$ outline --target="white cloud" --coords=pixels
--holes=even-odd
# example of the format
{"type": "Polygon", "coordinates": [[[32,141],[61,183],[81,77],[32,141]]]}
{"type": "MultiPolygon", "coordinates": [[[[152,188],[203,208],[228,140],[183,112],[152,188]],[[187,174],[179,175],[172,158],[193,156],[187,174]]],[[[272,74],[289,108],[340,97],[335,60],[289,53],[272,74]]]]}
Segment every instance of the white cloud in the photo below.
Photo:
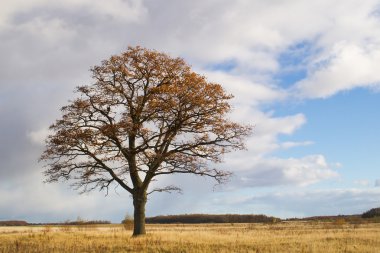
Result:
{"type": "Polygon", "coordinates": [[[380,179],[376,179],[375,182],[375,187],[380,187],[380,179]]]}
{"type": "MultiPolygon", "coordinates": [[[[380,189],[360,188],[361,189],[354,188],[342,189],[338,188],[328,189],[293,189],[288,186],[269,191],[256,191],[253,193],[240,188],[234,191],[227,192],[205,192],[202,198],[197,200],[189,198],[186,194],[178,197],[178,202],[184,202],[190,206],[190,202],[195,202],[199,211],[206,213],[240,213],[247,214],[247,213],[271,215],[282,218],[305,217],[323,215],[356,214],[360,214],[372,208],[379,206],[378,201],[380,194],[380,189]]],[[[169,207],[162,214],[188,213],[188,207],[182,209],[178,204],[171,212],[169,207]]],[[[172,201],[169,197],[163,195],[152,202],[172,201]]],[[[154,206],[158,205],[154,202],[154,206]]]]}
{"type": "Polygon", "coordinates": [[[100,17],[102,16],[106,16],[110,19],[117,19],[124,22],[141,22],[146,14],[146,9],[144,8],[141,0],[111,0],[104,4],[104,2],[100,0],[67,0],[63,2],[54,2],[46,0],[34,0],[26,2],[21,0],[6,0],[2,3],[2,7],[0,11],[0,31],[2,26],[4,27],[8,25],[15,13],[21,13],[30,11],[31,9],[36,10],[41,8],[74,9],[79,9],[96,14],[100,17]]]}
{"type": "Polygon", "coordinates": [[[338,173],[332,169],[330,165],[326,161],[324,155],[311,155],[301,158],[293,158],[283,159],[274,157],[270,158],[250,159],[249,163],[239,168],[242,169],[236,173],[236,178],[233,183],[239,187],[262,187],[286,185],[299,186],[305,186],[319,182],[324,180],[333,179],[338,177],[338,173]]]}
{"type": "Polygon", "coordinates": [[[35,36],[40,36],[44,39],[46,44],[55,44],[61,42],[67,42],[73,39],[77,35],[75,31],[66,25],[65,21],[61,19],[57,18],[48,18],[41,16],[37,16],[39,17],[34,17],[26,23],[21,23],[14,27],[16,32],[23,33],[28,33],[35,36]]]}
{"type": "Polygon", "coordinates": [[[295,216],[307,216],[325,214],[323,215],[354,214],[360,214],[374,207],[378,207],[378,200],[380,195],[380,191],[376,189],[360,189],[353,188],[349,189],[337,189],[315,190],[310,190],[302,192],[279,192],[265,196],[264,195],[256,198],[254,197],[251,201],[265,202],[273,207],[282,208],[294,212],[295,216]]]}
{"type": "Polygon", "coordinates": [[[357,179],[359,180],[354,180],[354,184],[360,186],[369,186],[369,184],[370,184],[368,180],[364,179],[357,179]]]}
{"type": "Polygon", "coordinates": [[[105,5],[103,1],[90,1],[86,0],[57,2],[42,0],[24,2],[16,0],[3,3],[0,12],[0,41],[1,39],[0,51],[6,61],[0,61],[0,74],[2,78],[1,87],[30,86],[40,87],[44,85],[50,88],[65,87],[70,90],[84,80],[88,82],[90,74],[88,70],[92,65],[97,64],[104,58],[125,49],[131,42],[127,42],[125,37],[129,36],[128,30],[133,29],[134,25],[144,22],[146,11],[140,0],[110,0],[105,5]]]}
{"type": "Polygon", "coordinates": [[[27,133],[27,137],[29,138],[31,142],[38,145],[42,145],[45,144],[45,140],[50,133],[49,129],[47,128],[42,128],[40,129],[35,131],[31,131],[27,133]]]}
{"type": "MultiPolygon", "coordinates": [[[[25,37],[23,40],[44,44],[51,44],[49,51],[31,47],[40,55],[54,55],[47,62],[53,62],[53,58],[65,58],[64,55],[79,53],[77,58],[72,62],[81,62],[88,66],[95,63],[96,53],[102,57],[108,53],[114,53],[130,44],[140,44],[186,57],[199,68],[231,60],[236,63],[234,70],[235,75],[245,74],[250,77],[249,83],[261,83],[256,80],[261,75],[267,76],[283,70],[278,60],[279,56],[293,46],[306,41],[318,52],[311,55],[305,55],[306,69],[309,73],[305,80],[298,83],[295,90],[303,97],[328,97],[340,91],[363,86],[367,87],[379,81],[376,75],[378,72],[380,31],[379,20],[376,10],[379,3],[375,0],[365,0],[358,6],[356,1],[335,1],[333,8],[330,1],[244,1],[205,1],[197,0],[189,2],[164,1],[115,0],[109,1],[106,5],[100,0],[93,1],[85,0],[54,3],[44,0],[24,1],[6,1],[2,6],[1,17],[10,29],[25,37]],[[64,42],[67,46],[58,49],[52,46],[60,41],[64,42]],[[34,33],[32,41],[25,33],[34,33]],[[98,51],[103,47],[102,54],[98,51]],[[79,50],[72,49],[81,46],[79,50]]],[[[255,86],[264,97],[255,96],[254,101],[268,100],[268,89],[271,93],[280,92],[268,81],[255,86]]],[[[5,39],[5,49],[12,50],[5,39]]],[[[33,55],[34,60],[40,58],[33,55]]]]}
{"type": "MultiPolygon", "coordinates": [[[[379,18],[376,14],[379,2],[375,0],[362,1],[359,7],[356,1],[335,1],[333,7],[330,1],[271,1],[267,2],[253,1],[237,1],[232,4],[226,1],[221,1],[216,5],[209,1],[193,1],[191,6],[185,6],[192,10],[178,15],[174,34],[165,34],[170,40],[159,46],[171,52],[179,52],[200,66],[232,60],[236,63],[232,72],[239,74],[256,75],[254,74],[270,75],[290,66],[281,66],[278,60],[281,54],[286,53],[290,48],[305,42],[309,43],[312,50],[300,59],[307,73],[306,78],[297,84],[290,92],[295,92],[303,98],[318,98],[331,96],[341,91],[348,90],[358,87],[371,87],[379,82],[379,63],[380,37],[379,18]],[[182,24],[183,30],[177,29],[182,24]],[[189,39],[188,34],[193,34],[189,39]],[[181,43],[180,49],[177,43],[181,43]]],[[[160,16],[160,22],[169,21],[171,15],[165,17],[160,16]]],[[[271,84],[266,82],[266,86],[271,88],[271,84]]],[[[179,8],[180,13],[185,9],[179,8]]],[[[255,80],[257,76],[250,77],[255,80]]],[[[152,35],[157,36],[153,31],[152,35]]]]}
{"type": "Polygon", "coordinates": [[[113,19],[118,19],[123,22],[144,22],[147,11],[143,5],[143,0],[115,0],[107,1],[107,5],[101,0],[83,0],[79,1],[75,0],[70,0],[71,4],[77,7],[83,8],[88,8],[95,13],[100,14],[104,16],[108,16],[108,18],[113,19]]]}
{"type": "MultiPolygon", "coordinates": [[[[269,112],[265,113],[255,108],[248,105],[241,105],[235,105],[234,112],[231,116],[232,120],[245,124],[249,124],[253,126],[253,134],[248,138],[246,140],[247,151],[239,152],[235,152],[232,154],[226,154],[225,159],[226,167],[235,168],[239,164],[244,163],[249,164],[252,158],[259,159],[279,149],[285,149],[293,147],[310,145],[311,141],[291,142],[280,143],[278,139],[281,135],[291,135],[304,124],[306,123],[306,117],[302,114],[298,114],[280,117],[273,116],[273,112],[269,112]]],[[[236,99],[236,103],[239,103],[239,99],[237,95],[236,99]]]]}
{"type": "Polygon", "coordinates": [[[295,147],[304,146],[308,146],[314,144],[313,142],[309,141],[297,142],[290,141],[286,142],[280,143],[281,148],[286,149],[292,148],[295,147]]]}
{"type": "Polygon", "coordinates": [[[9,22],[10,17],[16,12],[24,11],[25,10],[31,8],[36,5],[44,3],[47,0],[37,0],[25,2],[21,0],[7,0],[2,2],[2,8],[0,8],[0,30],[6,26],[9,22]]]}
{"type": "Polygon", "coordinates": [[[233,102],[238,106],[240,105],[257,106],[263,103],[270,103],[283,101],[286,97],[286,93],[276,87],[272,87],[266,83],[261,83],[255,82],[251,80],[247,77],[230,74],[220,71],[205,71],[204,73],[208,80],[213,82],[220,83],[227,91],[229,93],[233,94],[235,98],[233,102]]]}
{"type": "Polygon", "coordinates": [[[275,117],[270,113],[264,113],[260,111],[254,110],[248,110],[249,114],[242,114],[239,107],[239,117],[243,119],[250,119],[250,122],[254,123],[253,135],[247,140],[247,146],[250,153],[254,156],[261,156],[267,154],[276,150],[284,146],[278,142],[278,137],[281,135],[290,135],[292,134],[303,125],[306,123],[306,119],[303,114],[299,114],[280,117],[275,117]]]}
{"type": "Polygon", "coordinates": [[[289,135],[293,133],[304,124],[306,123],[306,119],[303,114],[299,114],[281,117],[272,117],[271,113],[257,113],[256,118],[256,122],[258,122],[256,125],[256,132],[258,135],[275,133],[280,134],[284,134],[289,135]]]}
{"type": "Polygon", "coordinates": [[[116,195],[111,188],[109,196],[105,196],[104,192],[93,192],[90,194],[79,195],[75,192],[68,189],[67,185],[61,184],[43,184],[42,174],[37,173],[39,168],[36,168],[34,172],[28,174],[28,176],[19,176],[18,178],[0,186],[0,215],[0,219],[24,219],[30,222],[60,222],[68,219],[74,220],[79,216],[85,219],[108,219],[114,222],[119,222],[127,211],[131,211],[132,201],[126,195],[124,191],[121,191],[116,195]],[[120,199],[125,199],[121,203],[120,199]],[[107,208],[102,207],[107,206],[107,208]]]}
{"type": "Polygon", "coordinates": [[[306,79],[301,81],[296,84],[295,88],[303,97],[316,98],[323,98],[331,96],[339,92],[359,87],[372,87],[380,84],[380,77],[378,73],[380,73],[380,44],[376,45],[356,45],[345,41],[336,44],[331,51],[312,65],[315,68],[306,79]]]}

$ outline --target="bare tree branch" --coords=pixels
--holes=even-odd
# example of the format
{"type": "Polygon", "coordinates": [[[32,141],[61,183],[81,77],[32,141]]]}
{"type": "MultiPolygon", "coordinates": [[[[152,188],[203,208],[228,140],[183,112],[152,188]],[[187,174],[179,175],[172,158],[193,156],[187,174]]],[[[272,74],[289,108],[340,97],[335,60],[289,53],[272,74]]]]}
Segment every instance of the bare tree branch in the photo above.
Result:
{"type": "Polygon", "coordinates": [[[174,191],[178,193],[182,194],[182,189],[176,186],[172,185],[169,186],[168,186],[161,188],[156,188],[146,194],[149,195],[155,192],[163,192],[172,193],[174,191]]]}

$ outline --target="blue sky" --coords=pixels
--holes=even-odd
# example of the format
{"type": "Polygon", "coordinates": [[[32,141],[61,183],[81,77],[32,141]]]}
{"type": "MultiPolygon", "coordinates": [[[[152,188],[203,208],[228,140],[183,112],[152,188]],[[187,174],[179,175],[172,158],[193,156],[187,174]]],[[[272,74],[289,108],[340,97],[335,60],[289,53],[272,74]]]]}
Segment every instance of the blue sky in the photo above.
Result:
{"type": "Polygon", "coordinates": [[[293,156],[302,156],[308,153],[324,153],[328,160],[341,163],[345,171],[342,175],[346,184],[358,179],[368,180],[372,185],[379,174],[380,162],[378,158],[380,137],[379,133],[380,125],[380,121],[377,115],[380,104],[379,94],[366,89],[356,89],[351,91],[340,93],[331,98],[297,103],[288,107],[282,107],[277,109],[275,115],[286,115],[301,111],[305,114],[308,120],[304,127],[303,127],[291,136],[283,136],[279,139],[289,140],[290,139],[301,140],[307,138],[312,138],[313,144],[308,146],[291,150],[278,152],[278,155],[282,157],[293,156]]]}
{"type": "Polygon", "coordinates": [[[1,2],[0,15],[0,134],[0,219],[24,219],[32,222],[59,221],[81,217],[85,219],[107,219],[118,223],[127,212],[132,213],[132,203],[127,194],[117,188],[106,197],[101,192],[79,195],[65,183],[43,184],[42,167],[37,161],[44,147],[49,125],[61,115],[59,109],[72,97],[75,86],[92,83],[88,69],[114,54],[120,53],[130,45],[139,45],[184,58],[196,72],[203,74],[211,81],[221,83],[226,90],[234,95],[232,119],[254,125],[254,133],[247,141],[247,151],[228,154],[219,166],[234,173],[229,183],[214,188],[214,182],[205,178],[176,176],[162,178],[157,184],[177,184],[183,188],[183,194],[155,194],[148,200],[147,211],[148,216],[187,213],[261,213],[282,217],[301,217],[315,215],[354,214],[380,206],[380,119],[377,114],[380,104],[380,0],[337,0],[332,6],[329,0],[312,1],[294,0],[285,1],[205,0],[180,1],[170,0],[68,0],[57,2],[45,0],[7,0],[1,2]]]}

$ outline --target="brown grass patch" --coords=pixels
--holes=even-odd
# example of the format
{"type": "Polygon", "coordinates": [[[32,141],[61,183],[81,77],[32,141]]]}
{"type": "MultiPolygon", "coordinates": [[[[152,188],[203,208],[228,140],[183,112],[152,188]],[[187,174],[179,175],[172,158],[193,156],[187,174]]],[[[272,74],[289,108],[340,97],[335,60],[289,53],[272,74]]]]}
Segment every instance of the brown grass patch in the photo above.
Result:
{"type": "Polygon", "coordinates": [[[337,224],[331,223],[326,227],[326,223],[306,222],[286,222],[273,224],[200,224],[186,225],[182,224],[162,225],[147,225],[148,235],[132,239],[130,231],[126,231],[122,225],[108,225],[80,228],[74,226],[67,228],[62,226],[40,227],[4,228],[0,228],[0,253],[24,252],[28,253],[61,252],[150,252],[198,252],[202,253],[211,252],[293,252],[380,252],[380,224],[363,224],[358,227],[352,224],[337,224]]]}

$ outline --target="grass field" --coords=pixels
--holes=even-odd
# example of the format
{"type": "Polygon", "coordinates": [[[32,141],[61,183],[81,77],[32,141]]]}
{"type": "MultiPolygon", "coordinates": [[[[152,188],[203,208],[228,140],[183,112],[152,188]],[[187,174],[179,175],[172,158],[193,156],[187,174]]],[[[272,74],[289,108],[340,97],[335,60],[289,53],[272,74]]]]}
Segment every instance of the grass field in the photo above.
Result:
{"type": "Polygon", "coordinates": [[[290,222],[288,223],[262,224],[231,224],[167,225],[147,225],[148,234],[142,237],[132,238],[131,231],[127,231],[120,225],[76,226],[39,226],[17,227],[0,227],[0,252],[34,252],[38,253],[51,252],[172,252],[325,252],[380,252],[380,223],[358,224],[343,224],[308,222],[290,222]]]}

